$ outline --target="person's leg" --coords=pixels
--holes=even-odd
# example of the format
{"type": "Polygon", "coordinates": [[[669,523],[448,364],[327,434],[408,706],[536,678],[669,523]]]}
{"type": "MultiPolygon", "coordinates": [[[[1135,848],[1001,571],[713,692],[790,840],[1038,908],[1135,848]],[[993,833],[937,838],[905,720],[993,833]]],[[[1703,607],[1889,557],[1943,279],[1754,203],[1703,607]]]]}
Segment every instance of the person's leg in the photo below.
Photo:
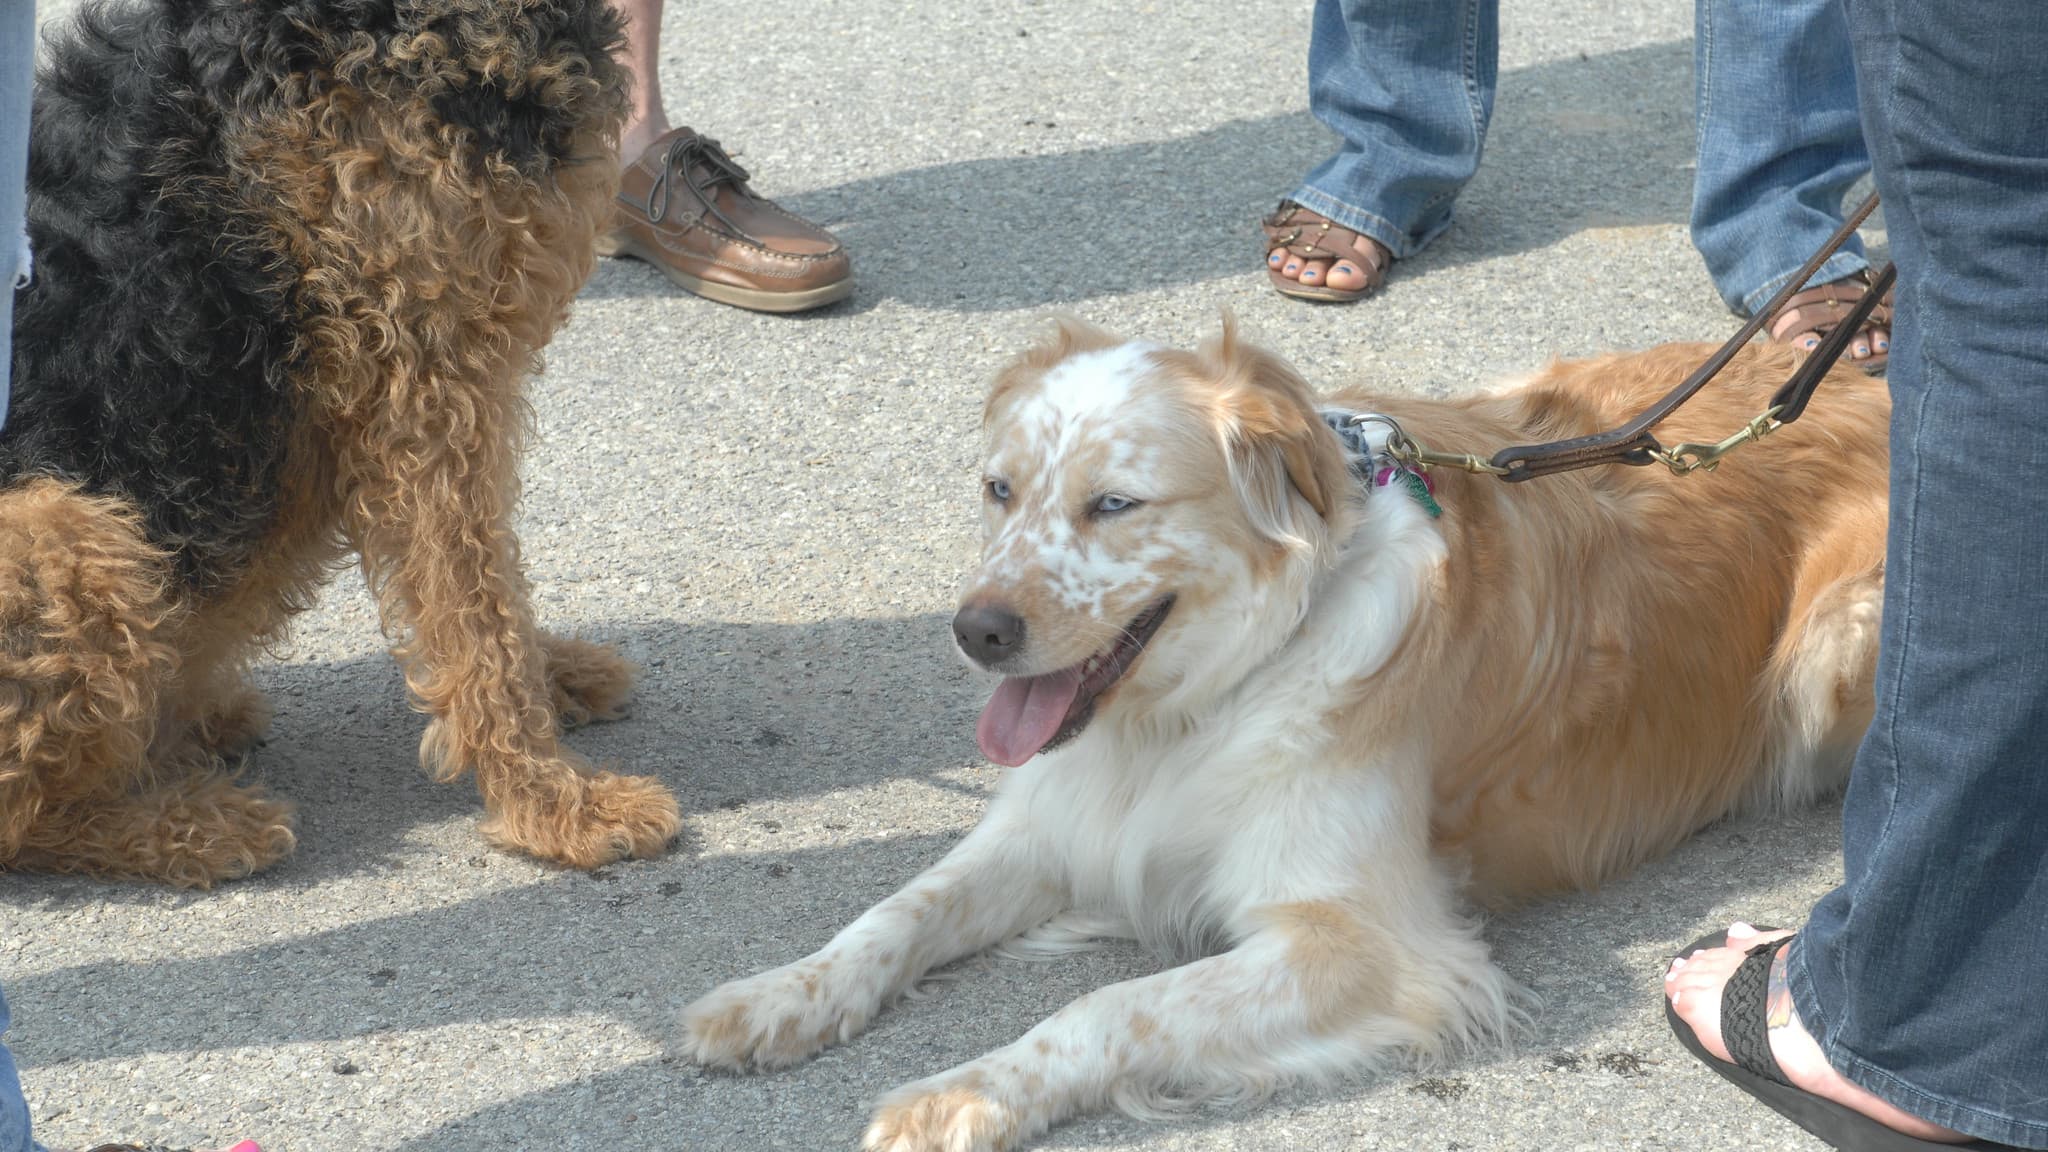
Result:
{"type": "Polygon", "coordinates": [[[623,17],[625,24],[625,43],[619,59],[633,77],[626,122],[621,131],[620,156],[629,161],[645,152],[656,140],[672,130],[662,98],[659,71],[660,29],[664,0],[614,0],[614,5],[623,17]]]}
{"type": "Polygon", "coordinates": [[[1844,812],[1845,883],[1821,901],[1789,955],[1789,980],[1802,1019],[1844,1077],[1916,1115],[1989,1140],[2048,1149],[2048,902],[2048,516],[2048,487],[2032,482],[2048,443],[2048,87],[2048,22],[2029,0],[1985,0],[1967,5],[1851,0],[1850,11],[1862,101],[1900,282],[1901,315],[1892,354],[1894,492],[1877,715],[1856,763],[1844,812]]]}
{"type": "MultiPolygon", "coordinates": [[[[1340,138],[1340,151],[1314,169],[1287,199],[1383,245],[1395,259],[1412,256],[1450,225],[1454,198],[1476,172],[1494,99],[1498,35],[1497,0],[1316,0],[1309,61],[1311,111],[1340,138]]],[[[1310,284],[1324,275],[1332,288],[1352,289],[1365,282],[1356,269],[1347,276],[1318,261],[1286,273],[1283,260],[1268,262],[1285,274],[1310,284]]]]}
{"type": "Polygon", "coordinates": [[[43,1152],[42,1147],[33,1140],[30,1114],[12,1057],[4,1042],[4,1036],[11,1022],[4,992],[0,989],[0,1152],[43,1152]]]}
{"type": "Polygon", "coordinates": [[[715,141],[669,122],[658,77],[663,0],[613,0],[624,21],[624,41],[617,56],[632,78],[627,117],[620,134],[621,177],[613,229],[598,242],[601,254],[631,257],[653,265],[678,286],[707,298],[747,309],[780,313],[806,311],[844,299],[854,291],[850,257],[833,233],[780,207],[752,189],[750,175],[715,141]]]}
{"type": "Polygon", "coordinates": [[[25,213],[25,183],[35,37],[34,0],[0,0],[0,428],[4,428],[9,396],[13,294],[19,280],[28,272],[26,237],[23,229],[25,213]]]}
{"type": "MultiPolygon", "coordinates": [[[[2048,976],[2048,655],[2048,487],[2029,482],[2048,433],[2048,151],[2048,26],[2025,0],[1989,0],[1964,7],[1899,0],[1850,0],[1862,110],[1900,277],[1890,379],[1894,400],[1887,580],[1875,717],[1855,764],[1844,808],[1844,884],[1819,901],[1796,941],[1780,953],[1785,993],[1796,1013],[1771,1031],[1772,1049],[1805,1038],[1826,1061],[1822,1073],[1851,1107],[1882,1118],[1872,1098],[1918,1119],[2007,1145],[2048,1149],[2048,1015],[2039,1004],[2048,976]]],[[[1691,1024],[1718,1026],[1718,997],[1730,950],[1718,948],[1681,968],[1674,1006],[1691,1024]]]]}
{"type": "MultiPolygon", "coordinates": [[[[1727,306],[1745,317],[1760,309],[1843,222],[1843,197],[1871,166],[1863,138],[1847,23],[1839,0],[1697,0],[1695,48],[1697,163],[1691,226],[1693,241],[1727,306]]],[[[1816,286],[1838,282],[1868,267],[1860,241],[1853,237],[1810,281],[1816,286]]],[[[1890,342],[1887,326],[1870,324],[1848,353],[1856,361],[1883,355],[1890,342]]],[[[1796,320],[1783,337],[1800,336],[1803,347],[1819,342],[1796,320]]],[[[1807,309],[1814,316],[1826,315],[1825,307],[1807,309]]]]}
{"type": "MultiPolygon", "coordinates": [[[[1695,46],[1697,165],[1690,225],[1693,240],[1727,306],[1742,315],[1754,314],[1822,245],[1843,221],[1842,205],[1849,188],[1871,168],[1860,122],[1849,35],[1840,0],[1697,0],[1695,46]]],[[[1836,280],[1868,267],[1860,241],[1853,238],[1815,275],[1816,284],[1836,280]]]]}

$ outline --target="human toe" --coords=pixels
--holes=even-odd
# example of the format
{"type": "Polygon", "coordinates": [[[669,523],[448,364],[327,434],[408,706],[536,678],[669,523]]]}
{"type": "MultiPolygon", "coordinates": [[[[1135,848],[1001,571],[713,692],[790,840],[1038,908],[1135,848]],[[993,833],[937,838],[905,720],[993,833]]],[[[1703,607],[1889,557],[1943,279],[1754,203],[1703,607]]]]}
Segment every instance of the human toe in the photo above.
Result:
{"type": "Polygon", "coordinates": [[[1356,261],[1346,259],[1336,262],[1330,269],[1325,282],[1329,287],[1346,291],[1354,291],[1366,288],[1370,282],[1368,275],[1361,269],[1356,261]]]}

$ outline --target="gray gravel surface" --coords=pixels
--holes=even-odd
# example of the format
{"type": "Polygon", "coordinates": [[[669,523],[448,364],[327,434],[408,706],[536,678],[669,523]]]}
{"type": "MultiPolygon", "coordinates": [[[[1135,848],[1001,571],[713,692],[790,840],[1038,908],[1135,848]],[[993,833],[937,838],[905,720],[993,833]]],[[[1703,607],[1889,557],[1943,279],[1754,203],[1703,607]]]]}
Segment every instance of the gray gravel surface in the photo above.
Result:
{"type": "MultiPolygon", "coordinates": [[[[944,851],[977,818],[995,778],[970,735],[985,689],[948,655],[944,620],[974,551],[976,415],[990,372],[1059,309],[1162,342],[1193,342],[1230,309],[1319,380],[1451,391],[1565,355],[1731,331],[1684,230],[1691,176],[1690,7],[1644,0],[1507,0],[1497,117],[1485,165],[1450,232],[1363,307],[1308,307],[1267,290],[1253,222],[1331,145],[1305,108],[1306,0],[1121,5],[845,0],[700,0],[672,5],[662,33],[670,110],[737,149],[765,192],[839,231],[855,253],[861,289],[852,301],[808,318],[757,316],[682,295],[642,265],[606,262],[586,289],[533,391],[540,433],[528,462],[523,530],[540,612],[551,626],[616,642],[645,670],[632,716],[573,737],[586,754],[667,780],[690,812],[686,837],[667,858],[575,875],[485,849],[473,788],[430,784],[414,765],[419,732],[357,577],[343,576],[257,678],[279,705],[274,731],[248,770],[300,803],[301,851],[271,873],[200,895],[51,878],[0,877],[0,978],[17,1013],[12,1042],[46,1140],[61,1145],[141,1137],[197,1146],[254,1136],[273,1152],[506,1148],[849,1149],[882,1091],[987,1051],[1085,990],[1153,967],[1129,948],[1047,964],[979,961],[821,1060],[775,1076],[711,1076],[662,1058],[678,1004],[723,980],[796,958],[944,851]]],[[[1544,997],[1532,1033],[1509,1050],[1164,1125],[1097,1116],[1061,1128],[1041,1146],[1082,1149],[1788,1149],[1817,1147],[1691,1061],[1664,1030],[1657,986],[1663,956],[1731,915],[1791,923],[1838,875],[1836,814],[1826,811],[1723,825],[1611,888],[1495,917],[1487,932],[1503,965],[1544,997]]]]}

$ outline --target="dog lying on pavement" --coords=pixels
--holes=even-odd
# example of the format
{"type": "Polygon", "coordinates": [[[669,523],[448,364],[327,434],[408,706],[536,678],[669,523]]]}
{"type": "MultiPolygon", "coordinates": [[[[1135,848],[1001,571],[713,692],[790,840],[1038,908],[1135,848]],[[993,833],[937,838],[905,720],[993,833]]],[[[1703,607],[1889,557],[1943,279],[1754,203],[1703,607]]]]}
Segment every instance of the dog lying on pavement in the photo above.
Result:
{"type": "MultiPolygon", "coordinates": [[[[1329,1081],[1404,1058],[1439,1057],[1512,1032],[1519,990],[1491,959],[1473,909],[1601,884],[1741,807],[1798,805],[1838,787],[1870,713],[1885,536],[1888,399],[1880,382],[1837,368],[1806,418],[1703,478],[1609,467],[1513,485],[1450,471],[1424,477],[1379,460],[1390,418],[1423,444],[1487,449],[1603,431],[1640,411],[1711,351],[1685,345],[1559,364],[1500,392],[1445,401],[1344,390],[1319,403],[1292,368],[1231,332],[1192,354],[1070,326],[1002,371],[986,404],[985,549],[953,625],[965,657],[1002,678],[976,730],[985,755],[1011,767],[979,825],[945,857],[805,959],[716,989],[684,1010],[681,1049],[695,1062],[736,1069],[783,1067],[846,1040],[934,967],[999,944],[1051,952],[1110,935],[1139,939],[1178,965],[1085,995],[999,1050],[888,1094],[864,1139],[871,1152],[964,1152],[1011,1147],[1065,1118],[1111,1105],[1142,1113],[1186,1099],[1255,1096],[1285,1081],[1329,1081]],[[1378,432],[1349,444],[1337,427],[1378,432]]],[[[1764,409],[1795,354],[1754,345],[1658,431],[1669,440],[1716,441],[1764,409]]]]}

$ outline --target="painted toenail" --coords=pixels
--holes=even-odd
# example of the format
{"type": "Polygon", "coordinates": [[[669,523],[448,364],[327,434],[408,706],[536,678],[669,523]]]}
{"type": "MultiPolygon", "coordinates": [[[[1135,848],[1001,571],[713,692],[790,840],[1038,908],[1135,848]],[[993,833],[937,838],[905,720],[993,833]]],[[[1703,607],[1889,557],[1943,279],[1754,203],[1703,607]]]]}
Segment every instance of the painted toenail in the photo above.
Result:
{"type": "Polygon", "coordinates": [[[1288,264],[1285,269],[1288,272],[1296,272],[1298,269],[1298,265],[1292,264],[1288,264]]]}
{"type": "Polygon", "coordinates": [[[1731,924],[1728,931],[1730,935],[1755,935],[1757,930],[1750,924],[1741,921],[1737,921],[1731,924]]]}

